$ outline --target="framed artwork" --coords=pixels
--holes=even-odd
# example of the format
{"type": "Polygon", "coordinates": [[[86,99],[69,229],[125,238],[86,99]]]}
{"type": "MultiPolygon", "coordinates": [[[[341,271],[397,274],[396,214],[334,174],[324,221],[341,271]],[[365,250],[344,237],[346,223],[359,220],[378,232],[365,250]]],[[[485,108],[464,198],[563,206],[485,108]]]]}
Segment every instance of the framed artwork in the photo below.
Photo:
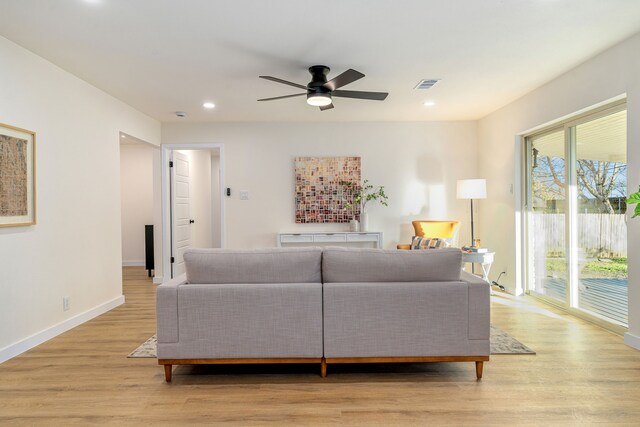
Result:
{"type": "Polygon", "coordinates": [[[35,225],[36,221],[35,173],[35,154],[36,134],[34,132],[3,124],[0,124],[0,227],[23,226],[35,225]]]}
{"type": "Polygon", "coordinates": [[[358,187],[344,185],[350,183],[360,183],[361,175],[361,157],[295,157],[295,223],[347,223],[360,216],[359,207],[353,204],[353,193],[358,187]]]}

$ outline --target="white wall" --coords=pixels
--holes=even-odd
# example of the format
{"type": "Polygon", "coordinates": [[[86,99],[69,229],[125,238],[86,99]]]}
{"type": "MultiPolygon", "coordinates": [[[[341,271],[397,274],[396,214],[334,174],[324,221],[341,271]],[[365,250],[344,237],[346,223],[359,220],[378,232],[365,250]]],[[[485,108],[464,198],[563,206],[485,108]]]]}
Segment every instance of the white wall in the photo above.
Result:
{"type": "Polygon", "coordinates": [[[153,179],[154,151],[159,150],[151,145],[140,143],[126,143],[120,145],[120,171],[122,239],[122,265],[145,265],[145,225],[154,224],[154,193],[153,179]]]}
{"type": "MultiPolygon", "coordinates": [[[[626,93],[628,110],[628,144],[627,153],[629,192],[636,192],[640,181],[640,69],[640,34],[617,45],[507,106],[479,121],[479,173],[488,180],[488,203],[492,210],[485,209],[480,215],[480,231],[485,237],[486,245],[497,251],[494,269],[508,269],[505,283],[513,292],[523,285],[515,273],[517,264],[515,236],[520,232],[516,224],[519,202],[509,191],[509,185],[516,183],[516,145],[514,141],[517,134],[626,93]]],[[[628,221],[629,307],[629,332],[627,342],[635,340],[635,346],[640,348],[640,238],[640,220],[634,219],[628,221]]]]}
{"type": "Polygon", "coordinates": [[[225,231],[226,247],[233,248],[274,246],[277,232],[313,230],[347,230],[347,224],[295,224],[294,211],[294,156],[362,156],[363,177],[378,185],[384,185],[390,198],[390,207],[372,206],[369,212],[370,229],[384,231],[385,247],[393,249],[398,242],[408,243],[412,234],[411,219],[461,219],[464,224],[461,237],[463,243],[469,231],[468,224],[468,201],[455,200],[456,179],[476,177],[476,122],[404,122],[399,123],[242,123],[163,124],[162,142],[168,144],[210,142],[224,144],[225,185],[232,188],[232,196],[225,201],[226,227],[225,231]],[[249,191],[249,201],[239,201],[239,191],[249,191]]]}
{"type": "Polygon", "coordinates": [[[211,152],[208,150],[178,150],[189,159],[190,176],[191,218],[195,221],[191,226],[192,247],[199,248],[208,248],[212,247],[212,222],[211,199],[212,195],[211,188],[211,152]]]}
{"type": "Polygon", "coordinates": [[[0,229],[0,356],[0,362],[72,326],[122,302],[120,226],[119,135],[120,130],[156,144],[161,140],[159,123],[81,80],[0,36],[0,117],[2,122],[34,131],[37,135],[37,226],[0,229]],[[62,296],[70,296],[71,310],[62,311],[62,296]]]}

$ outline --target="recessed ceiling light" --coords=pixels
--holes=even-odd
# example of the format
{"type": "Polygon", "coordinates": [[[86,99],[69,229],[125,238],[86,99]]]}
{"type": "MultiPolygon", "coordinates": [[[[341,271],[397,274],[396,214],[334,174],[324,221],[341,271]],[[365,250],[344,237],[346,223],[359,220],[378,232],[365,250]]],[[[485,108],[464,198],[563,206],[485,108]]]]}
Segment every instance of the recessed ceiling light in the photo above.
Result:
{"type": "Polygon", "coordinates": [[[203,105],[204,108],[209,109],[213,109],[215,106],[215,104],[211,102],[204,102],[203,105]]]}
{"type": "Polygon", "coordinates": [[[122,133],[121,138],[125,138],[125,135],[123,134],[122,133]]]}
{"type": "Polygon", "coordinates": [[[426,107],[431,107],[436,105],[435,101],[426,101],[422,104],[426,107]]]}

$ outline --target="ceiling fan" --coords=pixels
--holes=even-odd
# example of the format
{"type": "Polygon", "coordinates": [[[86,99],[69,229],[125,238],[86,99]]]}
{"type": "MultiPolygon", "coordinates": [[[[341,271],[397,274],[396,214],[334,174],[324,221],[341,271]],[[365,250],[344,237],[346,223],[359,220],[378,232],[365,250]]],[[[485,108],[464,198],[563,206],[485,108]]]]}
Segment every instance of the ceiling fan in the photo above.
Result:
{"type": "Polygon", "coordinates": [[[359,79],[364,77],[365,75],[353,69],[349,69],[331,80],[327,82],[327,74],[331,71],[329,67],[322,65],[315,65],[308,68],[313,78],[306,86],[270,76],[259,76],[260,78],[296,87],[306,91],[302,93],[269,98],[258,99],[258,101],[270,101],[306,95],[308,104],[314,106],[318,106],[322,111],[334,108],[332,101],[332,97],[338,97],[382,101],[386,99],[389,93],[381,92],[351,91],[338,89],[359,79]]]}

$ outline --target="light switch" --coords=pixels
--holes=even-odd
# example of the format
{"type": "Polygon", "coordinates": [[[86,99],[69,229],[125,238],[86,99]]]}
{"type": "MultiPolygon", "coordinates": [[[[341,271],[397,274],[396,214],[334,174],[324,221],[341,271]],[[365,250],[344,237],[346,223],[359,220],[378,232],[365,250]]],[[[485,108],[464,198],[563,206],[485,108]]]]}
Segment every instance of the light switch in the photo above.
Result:
{"type": "Polygon", "coordinates": [[[247,191],[241,191],[240,190],[239,195],[240,200],[249,200],[249,192],[247,191]]]}

